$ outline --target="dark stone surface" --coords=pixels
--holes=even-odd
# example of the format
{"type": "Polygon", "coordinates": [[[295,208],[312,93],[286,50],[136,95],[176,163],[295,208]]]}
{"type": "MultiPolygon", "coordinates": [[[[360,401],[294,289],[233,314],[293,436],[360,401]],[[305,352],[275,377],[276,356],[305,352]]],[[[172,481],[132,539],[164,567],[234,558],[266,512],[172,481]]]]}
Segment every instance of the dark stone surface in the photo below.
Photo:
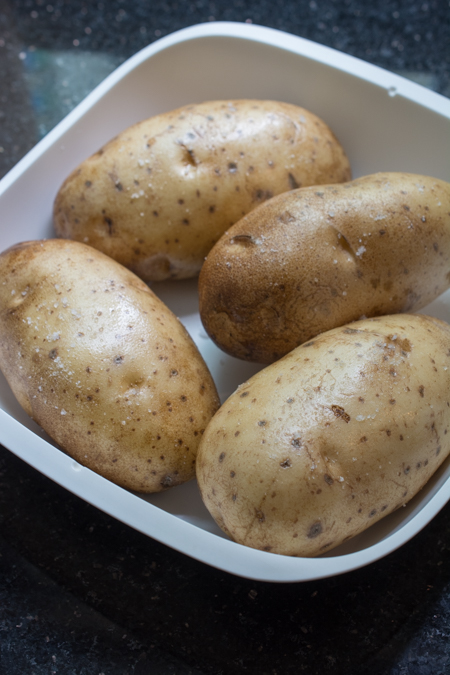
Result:
{"type": "MultiPolygon", "coordinates": [[[[450,505],[446,506],[426,529],[399,550],[371,566],[339,577],[301,584],[278,585],[241,579],[205,566],[135,532],[63,490],[0,447],[0,673],[11,675],[249,675],[325,675],[448,675],[450,671],[450,505]]],[[[450,11],[448,2],[325,1],[297,2],[188,2],[91,2],[4,0],[0,5],[0,176],[8,170],[112,68],[146,44],[179,28],[211,20],[251,21],[306,37],[422,81],[446,96],[450,94],[450,11]],[[52,73],[64,84],[64,74],[88,52],[88,65],[75,89],[52,88],[52,73]]]]}

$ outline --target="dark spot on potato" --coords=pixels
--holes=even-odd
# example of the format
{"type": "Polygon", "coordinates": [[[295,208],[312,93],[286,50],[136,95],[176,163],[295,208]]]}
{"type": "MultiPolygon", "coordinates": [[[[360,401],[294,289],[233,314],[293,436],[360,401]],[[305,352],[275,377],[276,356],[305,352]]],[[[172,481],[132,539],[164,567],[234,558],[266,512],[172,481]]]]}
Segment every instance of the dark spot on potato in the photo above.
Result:
{"type": "Polygon", "coordinates": [[[176,376],[178,375],[178,371],[174,369],[172,369],[170,373],[170,377],[176,376]]]}
{"type": "Polygon", "coordinates": [[[409,474],[410,470],[410,466],[408,466],[404,468],[404,474],[407,475],[409,474]]]}
{"type": "Polygon", "coordinates": [[[389,403],[392,405],[394,405],[396,402],[396,400],[394,399],[390,399],[389,403]]]}
{"type": "Polygon", "coordinates": [[[219,456],[219,463],[222,463],[225,457],[225,452],[221,452],[219,456]]]}
{"type": "Polygon", "coordinates": [[[405,338],[399,342],[399,345],[402,351],[406,353],[408,353],[411,351],[412,347],[412,346],[408,339],[405,338]]]}
{"type": "Polygon", "coordinates": [[[265,514],[259,509],[255,509],[255,513],[257,520],[261,523],[263,523],[265,520],[265,514]]]}
{"type": "Polygon", "coordinates": [[[113,233],[113,222],[111,218],[105,215],[104,217],[104,221],[108,227],[108,234],[111,236],[113,233]]]}
{"type": "Polygon", "coordinates": [[[292,398],[290,398],[286,401],[288,404],[292,404],[294,401],[294,399],[292,398]]]}
{"type": "Polygon", "coordinates": [[[281,462],[280,461],[280,466],[283,468],[287,468],[291,467],[291,462],[288,458],[281,462]]]}
{"type": "Polygon", "coordinates": [[[266,426],[266,422],[265,420],[261,420],[258,422],[258,426],[262,427],[266,426]]]}
{"type": "Polygon", "coordinates": [[[269,190],[257,189],[254,193],[254,200],[259,201],[265,201],[273,197],[273,192],[269,190]]]}
{"type": "Polygon", "coordinates": [[[239,430],[237,431],[236,431],[234,435],[235,437],[239,436],[240,432],[239,430]]]}
{"type": "Polygon", "coordinates": [[[334,484],[334,479],[328,474],[324,474],[324,479],[327,484],[330,485],[334,484]]]}
{"type": "Polygon", "coordinates": [[[230,173],[235,173],[237,170],[237,164],[234,162],[229,162],[228,165],[228,169],[230,173]]]}
{"type": "Polygon", "coordinates": [[[165,478],[164,476],[160,482],[160,485],[165,488],[171,487],[173,484],[173,479],[170,475],[166,475],[165,478]]]}
{"type": "Polygon", "coordinates": [[[369,512],[368,517],[371,518],[375,515],[377,511],[376,509],[373,509],[369,512]]]}
{"type": "Polygon", "coordinates": [[[50,359],[55,360],[58,354],[58,350],[56,348],[52,348],[54,349],[51,349],[48,355],[50,359]]]}
{"type": "Polygon", "coordinates": [[[386,432],[387,436],[390,436],[391,434],[391,430],[387,429],[386,432]]]}
{"type": "Polygon", "coordinates": [[[438,446],[436,450],[436,456],[438,456],[439,455],[441,450],[441,446],[438,446]]]}
{"type": "Polygon", "coordinates": [[[322,525],[320,521],[317,521],[311,525],[308,531],[307,536],[310,540],[315,538],[321,534],[323,530],[322,525]]]}
{"type": "Polygon", "coordinates": [[[248,390],[247,392],[244,392],[241,394],[240,395],[241,398],[245,397],[249,395],[249,394],[248,390]]]}
{"type": "Polygon", "coordinates": [[[118,356],[114,357],[113,361],[115,364],[119,364],[123,362],[124,358],[124,356],[120,355],[116,355],[118,356]]]}
{"type": "Polygon", "coordinates": [[[309,347],[315,344],[315,342],[313,341],[309,341],[311,342],[305,343],[301,346],[305,347],[309,347]]]}
{"type": "Polygon", "coordinates": [[[367,442],[367,438],[368,437],[364,436],[360,438],[360,442],[367,442]]]}
{"type": "Polygon", "coordinates": [[[331,409],[334,415],[339,418],[342,419],[347,423],[349,422],[351,418],[350,417],[341,406],[335,405],[331,405],[331,409]]]}
{"type": "Polygon", "coordinates": [[[424,397],[424,386],[422,385],[420,385],[418,389],[419,391],[420,396],[423,397],[424,397]]]}
{"type": "Polygon", "coordinates": [[[382,229],[380,230],[379,231],[380,236],[383,236],[386,232],[386,231],[382,229]]]}
{"type": "Polygon", "coordinates": [[[292,173],[289,173],[288,176],[288,180],[290,189],[292,190],[296,189],[300,187],[300,185],[295,178],[292,173]]]}
{"type": "Polygon", "coordinates": [[[210,213],[214,213],[216,209],[216,206],[214,205],[210,205],[209,207],[209,211],[210,213]]]}
{"type": "Polygon", "coordinates": [[[92,186],[92,182],[90,180],[86,180],[85,182],[85,186],[89,188],[90,187],[92,186]]]}
{"type": "Polygon", "coordinates": [[[292,445],[295,447],[300,447],[302,446],[302,442],[301,438],[295,437],[294,437],[291,442],[291,446],[292,445]]]}

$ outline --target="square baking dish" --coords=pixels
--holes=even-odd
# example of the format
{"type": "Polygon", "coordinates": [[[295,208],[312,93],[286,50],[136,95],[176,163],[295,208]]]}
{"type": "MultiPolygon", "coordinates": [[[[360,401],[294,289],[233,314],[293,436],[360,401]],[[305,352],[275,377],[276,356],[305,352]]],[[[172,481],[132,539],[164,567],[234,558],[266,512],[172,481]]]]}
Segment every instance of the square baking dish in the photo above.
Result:
{"type": "MultiPolygon", "coordinates": [[[[276,30],[240,23],[208,23],[181,30],[144,48],[111,74],[0,181],[0,251],[17,242],[54,236],[52,225],[52,203],[63,180],[78,164],[123,129],[140,120],[183,105],[214,99],[254,98],[287,101],[310,109],[331,127],[348,154],[355,177],[380,171],[405,171],[450,180],[450,100],[401,77],[331,49],[276,30]]],[[[437,514],[450,498],[450,460],[446,461],[425,487],[410,503],[320,559],[293,558],[254,550],[232,542],[220,531],[203,505],[195,481],[155,495],[141,496],[120,488],[72,460],[21,409],[4,378],[0,374],[0,443],[51,479],[88,502],[140,532],[209,565],[246,578],[276,582],[297,582],[322,578],[354,570],[387,555],[413,537],[437,514]]],[[[207,337],[198,315],[197,279],[188,281],[154,284],[152,288],[184,323],[205,359],[216,382],[222,401],[262,366],[241,362],[221,352],[207,337]]],[[[450,322],[450,291],[422,311],[450,322]]]]}

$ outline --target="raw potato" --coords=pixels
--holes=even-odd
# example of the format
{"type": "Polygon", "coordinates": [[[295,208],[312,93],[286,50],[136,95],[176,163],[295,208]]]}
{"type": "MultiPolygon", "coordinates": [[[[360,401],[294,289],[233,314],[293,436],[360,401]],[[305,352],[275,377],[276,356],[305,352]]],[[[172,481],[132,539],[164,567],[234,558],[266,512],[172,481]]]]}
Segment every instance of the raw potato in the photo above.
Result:
{"type": "Polygon", "coordinates": [[[263,363],[271,363],[319,333],[361,318],[412,311],[422,308],[450,286],[450,184],[430,177],[398,173],[378,173],[341,185],[303,188],[275,197],[239,221],[226,233],[209,254],[199,278],[200,310],[202,321],[209,335],[225,351],[240,358],[263,363]]]}
{"type": "Polygon", "coordinates": [[[81,243],[57,240],[46,240],[19,244],[0,254],[0,366],[21,406],[65,451],[79,462],[123,487],[142,492],[157,492],[188,480],[195,475],[195,458],[201,434],[218,406],[218,396],[209,372],[195,345],[180,322],[140,279],[120,265],[94,249],[81,243]]]}
{"type": "Polygon", "coordinates": [[[305,185],[350,181],[350,167],[344,151],[326,124],[308,111],[290,104],[271,101],[238,100],[234,101],[215,101],[192,105],[153,117],[126,130],[78,167],[62,185],[54,203],[54,223],[57,236],[85,242],[107,254],[129,268],[146,281],[189,278],[197,275],[207,253],[228,227],[260,203],[278,193],[305,185]]]}
{"type": "Polygon", "coordinates": [[[201,441],[197,459],[197,477],[204,502],[219,526],[237,542],[254,548],[292,556],[315,556],[332,549],[406,503],[417,493],[450,453],[450,328],[446,323],[425,316],[405,314],[365,320],[335,329],[296,349],[280,361],[265,368],[240,387],[223,405],[209,424],[201,441]]]}

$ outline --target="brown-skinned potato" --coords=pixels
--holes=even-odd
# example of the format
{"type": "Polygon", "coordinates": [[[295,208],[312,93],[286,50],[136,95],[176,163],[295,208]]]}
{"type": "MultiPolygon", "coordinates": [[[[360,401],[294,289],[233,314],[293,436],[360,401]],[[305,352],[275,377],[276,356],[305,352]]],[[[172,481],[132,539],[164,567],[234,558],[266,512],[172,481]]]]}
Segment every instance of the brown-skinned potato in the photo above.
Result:
{"type": "Polygon", "coordinates": [[[205,329],[218,346],[231,355],[251,361],[271,363],[316,335],[359,318],[415,311],[425,306],[450,286],[450,183],[430,177],[399,173],[378,173],[339,185],[302,188],[273,198],[250,213],[229,229],[209,253],[199,278],[200,313],[205,329]]]}
{"type": "Polygon", "coordinates": [[[198,274],[206,254],[227,228],[256,206],[272,196],[303,185],[342,182],[350,179],[350,166],[344,151],[328,126],[315,115],[295,105],[273,101],[238,100],[234,101],[214,101],[188,106],[153,117],[127,129],[80,165],[65,181],[57,194],[54,205],[54,225],[57,236],[82,241],[102,251],[133,271],[145,281],[188,278],[198,274]]]}
{"type": "Polygon", "coordinates": [[[140,279],[107,256],[84,244],[54,239],[17,244],[0,255],[0,367],[20,405],[66,452],[80,463],[123,487],[141,492],[157,492],[187,481],[195,475],[195,459],[200,436],[219,404],[216,388],[202,357],[182,324],[140,279]]]}
{"type": "Polygon", "coordinates": [[[317,556],[332,549],[406,503],[418,492],[450,453],[450,327],[444,322],[424,316],[403,314],[364,320],[324,333],[258,373],[239,387],[221,407],[208,426],[202,439],[197,458],[197,477],[204,503],[220,527],[236,542],[258,549],[291,556],[317,556]]]}

